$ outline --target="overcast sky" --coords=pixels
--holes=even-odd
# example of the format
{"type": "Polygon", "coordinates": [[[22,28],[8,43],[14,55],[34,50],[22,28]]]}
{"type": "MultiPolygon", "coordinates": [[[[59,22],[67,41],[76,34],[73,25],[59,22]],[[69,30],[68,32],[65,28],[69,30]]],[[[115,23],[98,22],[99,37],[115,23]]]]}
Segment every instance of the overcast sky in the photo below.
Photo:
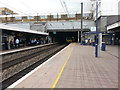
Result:
{"type": "MultiPolygon", "coordinates": [[[[37,14],[35,13],[43,14],[58,13],[65,12],[65,11],[62,6],[60,2],[60,0],[0,0],[0,7],[7,7],[16,12],[20,14],[20,13],[29,14],[34,14],[32,13],[37,14]]],[[[64,0],[66,3],[69,13],[76,12],[80,12],[80,3],[83,2],[84,2],[84,10],[85,12],[90,11],[89,4],[90,4],[90,0],[64,0]]]]}

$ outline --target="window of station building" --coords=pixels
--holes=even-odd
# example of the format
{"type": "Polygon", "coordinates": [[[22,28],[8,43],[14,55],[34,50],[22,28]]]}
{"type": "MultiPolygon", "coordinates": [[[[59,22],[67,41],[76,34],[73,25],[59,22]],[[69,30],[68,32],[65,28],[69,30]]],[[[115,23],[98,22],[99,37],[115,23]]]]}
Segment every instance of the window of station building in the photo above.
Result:
{"type": "Polygon", "coordinates": [[[21,17],[15,17],[16,20],[21,20],[23,18],[21,17]]]}
{"type": "Polygon", "coordinates": [[[2,15],[6,15],[6,11],[2,11],[2,15]]]}
{"type": "Polygon", "coordinates": [[[75,14],[67,14],[67,17],[70,18],[74,18],[75,16],[75,14]]]}
{"type": "Polygon", "coordinates": [[[53,18],[61,18],[61,15],[53,15],[53,18]]]}
{"type": "Polygon", "coordinates": [[[29,16],[26,18],[30,19],[34,19],[34,16],[29,16]]]}
{"type": "Polygon", "coordinates": [[[12,13],[8,12],[5,12],[6,15],[10,15],[12,13]]]}
{"type": "Polygon", "coordinates": [[[88,15],[85,13],[82,15],[85,17],[88,15]]]}
{"type": "Polygon", "coordinates": [[[27,16],[23,16],[22,19],[27,19],[27,16]]]}
{"type": "Polygon", "coordinates": [[[86,13],[82,15],[85,17],[90,17],[91,15],[91,13],[86,13]]]}
{"type": "Polygon", "coordinates": [[[42,19],[47,19],[47,15],[43,15],[39,17],[42,19]]]}

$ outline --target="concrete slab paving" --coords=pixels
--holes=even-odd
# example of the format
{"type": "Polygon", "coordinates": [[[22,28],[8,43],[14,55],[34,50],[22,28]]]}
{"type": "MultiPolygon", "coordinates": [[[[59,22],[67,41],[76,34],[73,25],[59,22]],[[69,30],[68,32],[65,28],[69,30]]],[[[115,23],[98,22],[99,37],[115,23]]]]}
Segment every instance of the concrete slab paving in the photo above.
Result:
{"type": "Polygon", "coordinates": [[[55,87],[56,88],[118,88],[118,59],[116,56],[109,54],[106,50],[105,52],[103,51],[101,52],[101,56],[97,58],[95,56],[95,48],[91,46],[83,46],[77,43],[73,43],[70,45],[64,50],[53,58],[47,63],[40,68],[31,75],[15,86],[14,88],[51,88],[52,86],[55,82],[64,64],[69,56],[69,58],[68,62],[67,62],[65,67],[55,87]],[[72,51],[71,56],[70,53],[71,51],[72,51]]]}
{"type": "Polygon", "coordinates": [[[15,86],[14,88],[51,88],[54,82],[57,77],[57,76],[59,73],[63,65],[69,54],[69,53],[73,47],[73,44],[70,45],[64,50],[55,57],[53,58],[48,62],[36,71],[31,75],[15,86]]]}
{"type": "Polygon", "coordinates": [[[72,88],[118,88],[118,58],[108,53],[103,51],[101,52],[101,56],[99,58],[95,58],[94,51],[94,47],[88,46],[82,46],[78,44],[76,44],[74,48],[73,52],[61,77],[56,87],[57,88],[67,88],[65,87],[72,88]]]}

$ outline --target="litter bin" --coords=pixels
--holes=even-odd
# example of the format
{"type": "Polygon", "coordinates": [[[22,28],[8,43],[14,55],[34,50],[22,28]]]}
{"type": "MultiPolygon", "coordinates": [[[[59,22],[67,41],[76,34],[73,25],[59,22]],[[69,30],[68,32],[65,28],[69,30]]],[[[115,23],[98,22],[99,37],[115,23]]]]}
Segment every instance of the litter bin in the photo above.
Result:
{"type": "Polygon", "coordinates": [[[92,46],[95,46],[95,42],[92,42],[92,46]]]}
{"type": "Polygon", "coordinates": [[[106,51],[106,46],[105,42],[102,42],[102,46],[101,49],[102,51],[106,51]]]}
{"type": "Polygon", "coordinates": [[[86,45],[85,41],[82,41],[82,45],[86,45]]]}

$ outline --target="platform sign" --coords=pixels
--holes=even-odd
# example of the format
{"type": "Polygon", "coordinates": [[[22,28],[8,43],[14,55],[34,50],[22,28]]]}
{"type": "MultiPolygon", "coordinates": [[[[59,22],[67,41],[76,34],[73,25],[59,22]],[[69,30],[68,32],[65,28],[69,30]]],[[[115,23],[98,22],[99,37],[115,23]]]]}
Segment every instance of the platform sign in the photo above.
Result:
{"type": "Polygon", "coordinates": [[[91,27],[91,32],[92,32],[96,31],[96,27],[91,27]]]}
{"type": "Polygon", "coordinates": [[[56,32],[53,32],[53,34],[56,34],[56,32]]]}

